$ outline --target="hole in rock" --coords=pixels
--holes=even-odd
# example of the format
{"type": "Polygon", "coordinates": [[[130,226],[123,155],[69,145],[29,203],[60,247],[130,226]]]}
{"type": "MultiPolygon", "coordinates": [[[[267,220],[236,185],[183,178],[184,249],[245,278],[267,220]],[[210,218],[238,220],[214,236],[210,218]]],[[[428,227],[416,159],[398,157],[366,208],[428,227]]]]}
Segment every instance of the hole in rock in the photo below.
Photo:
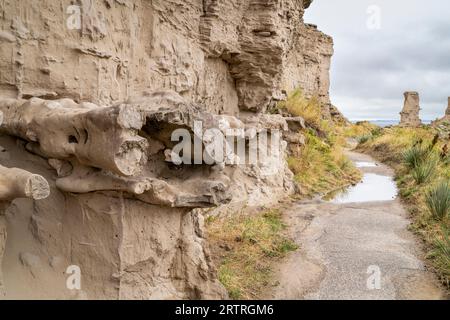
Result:
{"type": "Polygon", "coordinates": [[[68,142],[72,144],[77,144],[78,142],[77,138],[75,136],[71,135],[68,137],[68,142]]]}

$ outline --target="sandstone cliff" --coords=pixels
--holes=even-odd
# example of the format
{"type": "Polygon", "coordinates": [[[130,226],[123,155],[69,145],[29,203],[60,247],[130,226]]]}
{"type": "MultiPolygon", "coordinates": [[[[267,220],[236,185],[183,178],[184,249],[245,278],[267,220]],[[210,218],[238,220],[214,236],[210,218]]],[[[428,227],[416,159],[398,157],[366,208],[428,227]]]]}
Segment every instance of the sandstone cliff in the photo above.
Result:
{"type": "Polygon", "coordinates": [[[141,0],[17,1],[7,0],[0,3],[0,110],[4,115],[4,123],[0,128],[0,165],[20,168],[42,175],[49,182],[51,194],[46,200],[15,200],[7,211],[8,236],[3,267],[7,297],[140,299],[145,298],[222,298],[227,296],[217,279],[206,248],[201,215],[195,209],[222,205],[230,202],[254,205],[270,204],[293,192],[292,175],[284,162],[285,141],[279,146],[282,157],[262,159],[255,165],[201,164],[197,166],[175,165],[168,155],[174,146],[168,138],[174,129],[184,128],[195,134],[194,120],[202,121],[206,128],[235,129],[253,128],[256,133],[280,130],[286,140],[302,126],[302,119],[263,114],[271,105],[282,99],[294,88],[301,87],[308,96],[319,95],[325,117],[330,117],[329,70],[333,47],[332,39],[303,21],[303,13],[312,1],[292,0],[187,0],[141,0]],[[82,278],[82,290],[68,290],[65,272],[70,265],[80,266],[82,278]]]}

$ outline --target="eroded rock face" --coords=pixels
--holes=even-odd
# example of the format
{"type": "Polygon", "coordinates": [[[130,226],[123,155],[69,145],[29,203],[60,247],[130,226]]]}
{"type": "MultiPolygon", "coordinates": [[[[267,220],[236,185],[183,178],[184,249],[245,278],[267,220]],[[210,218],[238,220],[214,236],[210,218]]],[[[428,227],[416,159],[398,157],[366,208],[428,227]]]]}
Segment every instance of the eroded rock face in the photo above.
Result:
{"type": "MultiPolygon", "coordinates": [[[[208,208],[229,204],[268,205],[293,192],[292,174],[286,166],[285,154],[304,144],[299,132],[304,126],[302,119],[263,114],[272,103],[285,98],[287,92],[301,86],[307,96],[318,95],[324,108],[323,116],[330,117],[329,70],[333,48],[332,39],[311,26],[303,23],[304,10],[311,4],[310,0],[196,0],[76,1],[3,1],[0,6],[0,109],[4,114],[4,123],[0,128],[0,164],[35,172],[48,181],[51,193],[47,199],[36,202],[29,200],[15,201],[7,210],[10,239],[5,255],[7,298],[88,298],[92,299],[203,298],[223,298],[227,295],[217,280],[206,249],[201,214],[193,208],[208,208]],[[175,129],[186,129],[205,146],[213,138],[203,134],[212,127],[225,134],[228,130],[252,130],[256,136],[279,131],[283,142],[276,146],[281,156],[268,155],[254,164],[202,163],[195,165],[175,164],[171,153],[176,145],[170,138],[175,129]],[[66,268],[73,264],[81,269],[82,290],[70,290],[66,285],[66,268]],[[196,121],[203,123],[200,132],[196,131],[196,121]]],[[[246,152],[254,148],[249,137],[236,134],[247,147],[246,152]]],[[[235,155],[225,150],[227,161],[235,155]]]]}
{"type": "Polygon", "coordinates": [[[404,105],[402,112],[400,113],[401,117],[400,125],[407,127],[419,127],[422,123],[419,116],[420,108],[420,103],[419,94],[416,92],[405,92],[404,95],[405,98],[404,105]]]}
{"type": "MultiPolygon", "coordinates": [[[[199,139],[205,154],[213,158],[207,148],[209,140],[208,129],[218,130],[216,135],[233,130],[251,130],[256,137],[265,132],[289,132],[290,123],[298,131],[304,124],[301,118],[291,119],[276,115],[258,115],[246,117],[242,121],[232,116],[215,115],[185,100],[174,92],[160,91],[110,106],[98,106],[91,103],[78,104],[69,99],[57,100],[46,100],[35,98],[28,100],[0,99],[0,110],[4,115],[0,131],[10,136],[3,143],[5,150],[0,160],[8,164],[19,163],[21,167],[45,172],[48,180],[53,182],[52,195],[48,200],[35,204],[30,214],[25,206],[17,206],[18,215],[28,214],[32,234],[27,236],[37,240],[43,251],[33,261],[51,261],[55,256],[62,260],[61,265],[75,264],[82,270],[87,283],[83,288],[83,298],[225,298],[224,289],[218,284],[204,245],[201,216],[190,209],[217,206],[231,201],[257,205],[273,202],[292,191],[292,175],[287,168],[284,156],[287,144],[281,140],[276,153],[271,153],[251,164],[233,162],[235,156],[233,150],[220,162],[192,164],[174,164],[171,150],[175,148],[171,135],[181,128],[199,139]],[[13,143],[11,136],[21,138],[19,145],[13,143]],[[25,160],[39,156],[39,162],[25,160]],[[196,123],[201,123],[201,130],[196,132],[196,123]],[[103,266],[93,269],[92,264],[103,266]]],[[[15,288],[24,288],[24,281],[37,282],[60,270],[16,261],[7,263],[13,266],[19,262],[34,275],[42,273],[42,277],[11,277],[8,293],[12,297],[36,297],[34,292],[24,292],[15,288]]],[[[72,297],[61,284],[53,291],[42,294],[46,297],[72,297]]],[[[13,247],[8,255],[13,259],[22,254],[13,247]]],[[[242,145],[256,148],[244,134],[242,145]]],[[[11,214],[12,221],[17,214],[11,214]]]]}
{"type": "Polygon", "coordinates": [[[71,98],[78,102],[87,101],[101,105],[122,101],[132,96],[140,96],[144,90],[166,89],[175,91],[188,100],[202,105],[215,113],[237,114],[240,110],[264,111],[271,101],[283,98],[282,89],[287,91],[300,85],[307,93],[317,94],[328,104],[328,72],[332,50],[332,40],[311,25],[303,25],[303,13],[312,1],[294,0],[223,1],[213,0],[165,1],[103,1],[83,0],[74,4],[69,1],[57,2],[50,0],[36,1],[26,0],[18,2],[6,2],[0,9],[3,17],[0,21],[2,48],[0,52],[0,66],[3,72],[0,81],[0,96],[15,98],[71,98]]]}
{"type": "MultiPolygon", "coordinates": [[[[6,241],[7,235],[6,224],[6,220],[3,215],[2,213],[0,216],[0,263],[2,263],[3,259],[4,252],[6,247],[6,241]]],[[[0,298],[4,297],[6,293],[4,285],[3,274],[2,268],[0,268],[0,298]]],[[[2,206],[4,205],[0,204],[0,210],[5,210],[2,206]]]]}
{"type": "Polygon", "coordinates": [[[77,194],[62,191],[54,184],[56,173],[47,165],[46,161],[27,152],[24,146],[18,148],[12,137],[1,137],[0,144],[7,150],[1,154],[0,161],[8,165],[12,163],[41,174],[50,182],[51,194],[48,198],[34,203],[29,200],[16,201],[7,211],[6,216],[9,222],[9,242],[4,264],[6,298],[123,299],[191,299],[222,298],[227,295],[217,281],[204,244],[202,216],[192,212],[190,208],[176,208],[154,205],[133,199],[125,198],[121,192],[111,191],[77,194]],[[81,268],[81,291],[68,289],[66,282],[70,274],[64,273],[71,264],[81,268]],[[23,256],[33,256],[32,263],[17,258],[23,256]],[[42,290],[44,281],[48,285],[42,290]]]}
{"type": "Polygon", "coordinates": [[[329,73],[331,64],[331,58],[334,52],[333,45],[333,39],[319,31],[315,25],[307,24],[302,24],[295,30],[296,34],[292,48],[288,53],[283,71],[282,87],[288,92],[300,87],[307,98],[317,96],[322,107],[322,114],[324,118],[331,119],[331,103],[329,95],[330,79],[329,73]]]}
{"type": "Polygon", "coordinates": [[[37,200],[45,199],[49,196],[50,190],[48,183],[43,177],[18,168],[7,168],[0,165],[0,298],[3,298],[6,294],[3,277],[2,265],[4,252],[6,247],[7,235],[7,229],[6,220],[4,216],[5,212],[12,201],[18,198],[27,198],[37,200]]]}
{"type": "Polygon", "coordinates": [[[446,111],[445,110],[445,115],[441,118],[434,121],[432,123],[433,126],[438,126],[442,124],[449,123],[450,123],[450,96],[448,99],[448,105],[446,111]]]}

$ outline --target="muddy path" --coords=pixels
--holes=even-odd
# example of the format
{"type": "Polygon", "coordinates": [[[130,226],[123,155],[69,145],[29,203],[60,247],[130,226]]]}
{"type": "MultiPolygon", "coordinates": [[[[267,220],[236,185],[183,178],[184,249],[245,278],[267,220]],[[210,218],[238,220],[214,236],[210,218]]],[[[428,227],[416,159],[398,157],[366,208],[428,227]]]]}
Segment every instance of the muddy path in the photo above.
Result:
{"type": "Polygon", "coordinates": [[[349,152],[348,156],[364,173],[363,181],[356,186],[349,188],[346,193],[337,194],[329,200],[316,200],[296,203],[284,212],[289,228],[289,232],[300,248],[283,262],[277,270],[279,284],[268,298],[285,299],[440,299],[447,298],[435,277],[425,266],[424,255],[418,240],[408,229],[410,222],[408,215],[397,196],[397,190],[393,178],[394,172],[388,167],[363,154],[349,152]]]}

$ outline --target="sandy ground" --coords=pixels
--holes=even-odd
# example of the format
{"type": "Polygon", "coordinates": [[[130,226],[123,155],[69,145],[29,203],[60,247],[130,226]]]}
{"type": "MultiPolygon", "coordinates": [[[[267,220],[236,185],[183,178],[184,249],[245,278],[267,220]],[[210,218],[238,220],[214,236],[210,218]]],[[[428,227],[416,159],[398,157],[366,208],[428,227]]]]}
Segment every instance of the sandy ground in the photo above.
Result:
{"type": "MultiPolygon", "coordinates": [[[[444,299],[448,298],[433,274],[426,269],[420,243],[408,229],[410,222],[408,216],[399,199],[394,200],[338,204],[319,200],[297,203],[285,212],[291,235],[300,247],[278,269],[279,284],[268,297],[278,299],[444,299]]],[[[377,163],[376,167],[364,167],[360,168],[365,174],[373,173],[383,176],[393,176],[393,171],[387,166],[377,163]]],[[[377,162],[368,156],[349,152],[349,157],[355,162],[377,162]]]]}

